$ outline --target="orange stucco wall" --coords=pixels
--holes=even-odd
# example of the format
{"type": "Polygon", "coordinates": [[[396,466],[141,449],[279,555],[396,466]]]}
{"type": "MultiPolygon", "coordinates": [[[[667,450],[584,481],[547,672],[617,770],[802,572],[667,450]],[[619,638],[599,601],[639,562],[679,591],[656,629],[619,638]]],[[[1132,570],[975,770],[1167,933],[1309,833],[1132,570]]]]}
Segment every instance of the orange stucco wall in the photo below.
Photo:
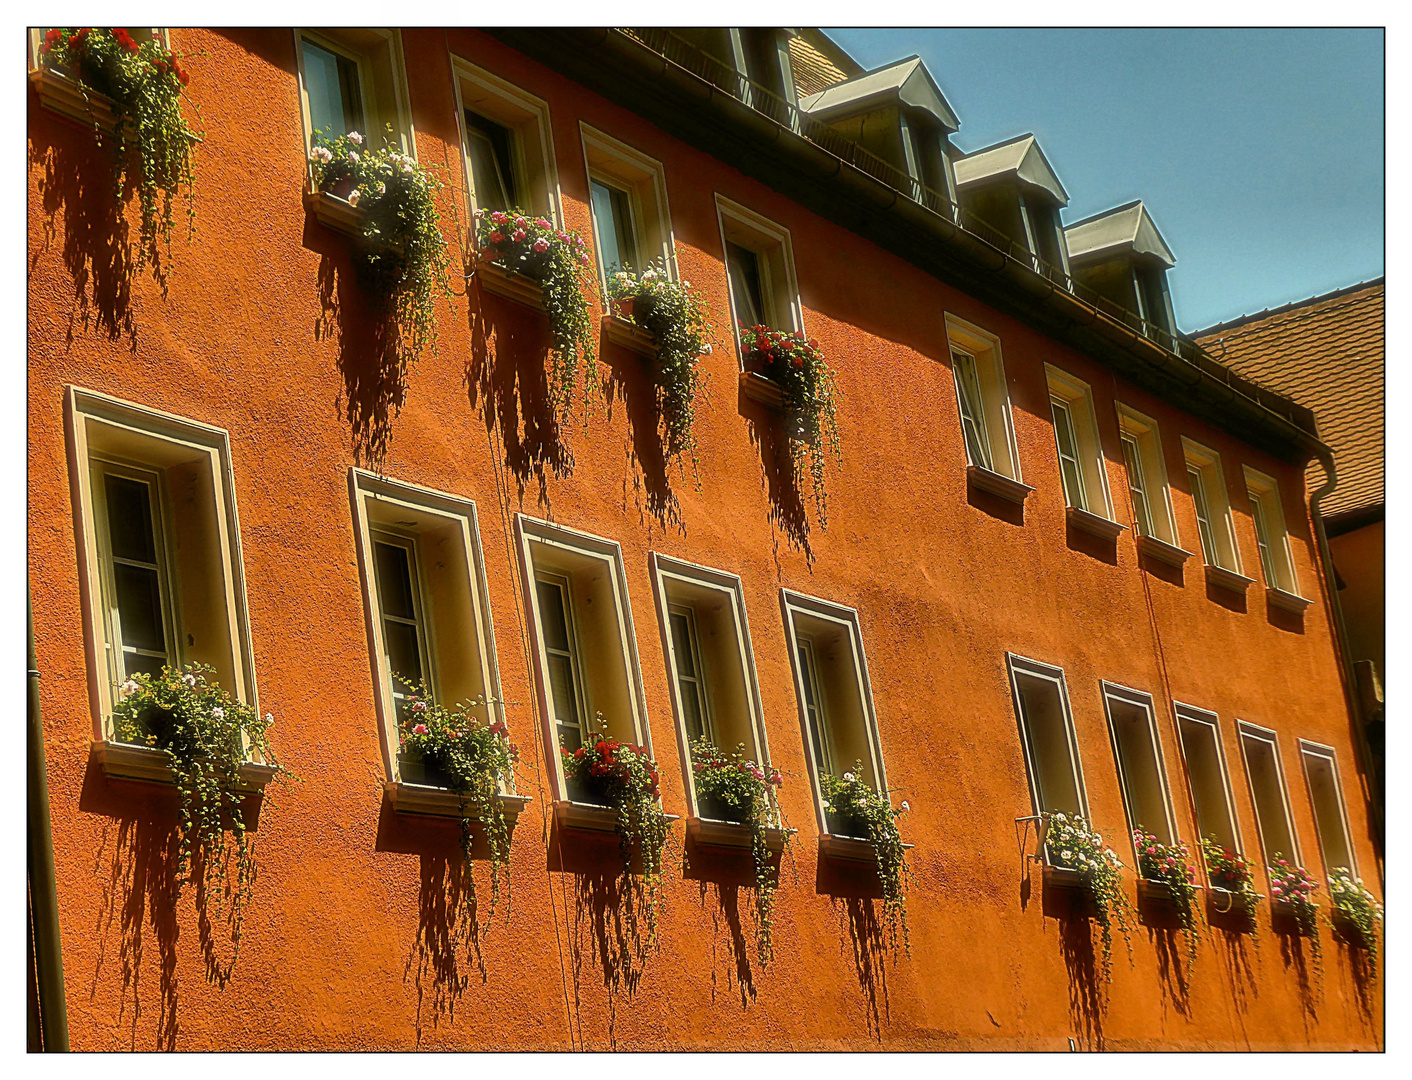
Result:
{"type": "Polygon", "coordinates": [[[1153,694],[1182,836],[1196,832],[1169,704],[1173,698],[1219,712],[1241,829],[1253,849],[1256,826],[1233,727],[1239,717],[1278,729],[1297,831],[1313,873],[1323,875],[1295,740],[1304,736],[1338,748],[1359,860],[1376,866],[1303,499],[1302,466],[1281,463],[1113,378],[1105,369],[922,273],[476,32],[420,29],[403,31],[419,158],[447,170],[446,233],[467,224],[448,49],[547,100],[566,222],[589,235],[580,119],[663,161],[680,265],[725,328],[728,309],[713,191],[790,228],[806,324],[837,368],[844,461],[829,473],[830,524],[801,550],[760,448],[772,417],[738,395],[730,343],[702,360],[711,397],[700,409],[701,487],[655,466],[647,384],[635,358],[604,346],[610,390],[589,421],[560,431],[573,470],[556,474],[553,448],[526,426],[516,384],[541,366],[534,323],[475,291],[441,306],[440,350],[412,367],[384,461],[386,475],[477,500],[504,693],[521,747],[519,790],[533,797],[513,839],[514,909],[481,939],[487,981],[443,939],[447,881],[459,861],[456,825],[399,818],[382,804],[382,765],[347,481],[357,423],[370,401],[344,240],[306,219],[299,195],[304,172],[293,36],[289,30],[175,31],[207,131],[197,159],[198,239],[175,244],[169,296],[138,277],[127,300],[115,296],[104,223],[107,175],[86,131],[29,101],[29,515],[31,570],[71,1030],[75,1048],[1068,1048],[1374,1048],[1382,1045],[1380,984],[1363,983],[1325,926],[1323,987],[1262,912],[1260,942],[1212,930],[1188,987],[1176,976],[1164,933],[1138,925],[1129,964],[1120,941],[1107,995],[1085,991],[1086,930],[1044,916],[1038,871],[1028,872],[1015,819],[1032,812],[1004,659],[1007,650],[1065,668],[1092,813],[1102,832],[1121,837],[1125,817],[1098,687],[1103,678],[1153,694]],[[666,810],[686,813],[669,690],[647,568],[653,550],[741,575],[772,753],[786,777],[782,807],[802,833],[777,897],[776,963],[762,972],[753,961],[748,893],[683,877],[680,824],[669,855],[661,943],[634,987],[615,983],[597,945],[603,910],[547,858],[549,803],[513,546],[513,513],[521,510],[621,542],[666,810]],[[303,778],[260,812],[258,884],[235,977],[223,988],[208,981],[190,896],[171,909],[163,898],[174,822],[171,792],[107,779],[89,759],[91,725],[61,393],[73,383],[229,429],[261,707],[274,712],[280,757],[303,778]],[[1301,621],[1277,617],[1253,588],[1244,609],[1212,599],[1196,559],[1174,580],[1140,573],[1130,532],[1106,559],[1068,542],[1042,363],[1048,360],[1092,384],[1115,503],[1128,516],[1113,395],[1159,420],[1184,546],[1197,545],[1179,435],[1220,450],[1246,567],[1259,566],[1240,468],[1247,463],[1280,479],[1301,589],[1316,599],[1301,621]],[[850,877],[821,871],[778,590],[782,585],[859,609],[889,780],[909,802],[911,956],[879,952],[850,877]],[[970,501],[942,314],[949,311],[1000,336],[1024,478],[1034,488],[1019,524],[970,501]],[[345,348],[320,283],[338,274],[345,348]]]}
{"type": "Polygon", "coordinates": [[[1386,678],[1385,655],[1385,604],[1384,595],[1385,553],[1384,522],[1379,522],[1330,539],[1330,550],[1336,566],[1345,583],[1340,598],[1349,637],[1349,646],[1355,660],[1373,659],[1381,680],[1386,678]]]}

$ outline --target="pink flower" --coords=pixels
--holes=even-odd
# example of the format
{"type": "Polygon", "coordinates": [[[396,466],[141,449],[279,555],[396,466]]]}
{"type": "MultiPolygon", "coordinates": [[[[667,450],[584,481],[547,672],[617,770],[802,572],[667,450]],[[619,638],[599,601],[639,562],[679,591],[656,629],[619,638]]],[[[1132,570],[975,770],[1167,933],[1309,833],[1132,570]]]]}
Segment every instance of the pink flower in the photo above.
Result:
{"type": "Polygon", "coordinates": [[[362,145],[364,141],[364,137],[357,131],[351,131],[348,135],[348,140],[356,145],[362,145]]]}
{"type": "Polygon", "coordinates": [[[506,223],[508,217],[503,212],[495,211],[488,215],[492,224],[500,225],[506,223]]]}
{"type": "Polygon", "coordinates": [[[547,230],[552,229],[552,224],[544,218],[540,218],[535,220],[535,225],[542,229],[547,230]]]}
{"type": "Polygon", "coordinates": [[[498,244],[504,242],[504,236],[500,231],[495,231],[490,234],[489,240],[492,243],[498,244]]]}
{"type": "Polygon", "coordinates": [[[428,734],[428,729],[425,724],[418,724],[413,729],[413,734],[418,735],[424,735],[428,734]]]}
{"type": "Polygon", "coordinates": [[[1283,892],[1279,886],[1273,886],[1271,891],[1273,896],[1281,896],[1283,892]]]}
{"type": "Polygon", "coordinates": [[[532,250],[538,253],[544,252],[548,250],[549,244],[547,240],[540,238],[533,243],[532,250]]]}
{"type": "Polygon", "coordinates": [[[426,702],[419,700],[411,702],[411,710],[415,712],[425,712],[427,708],[426,702]]]}
{"type": "Polygon", "coordinates": [[[562,242],[568,243],[569,239],[569,235],[562,231],[558,231],[555,236],[562,242]]]}

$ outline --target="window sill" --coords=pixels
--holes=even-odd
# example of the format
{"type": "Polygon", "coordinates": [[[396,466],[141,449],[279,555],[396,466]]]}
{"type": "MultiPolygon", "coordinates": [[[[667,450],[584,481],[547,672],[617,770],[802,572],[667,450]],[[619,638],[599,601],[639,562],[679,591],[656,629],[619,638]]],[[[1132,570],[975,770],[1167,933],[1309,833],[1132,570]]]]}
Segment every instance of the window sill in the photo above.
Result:
{"type": "MultiPolygon", "coordinates": [[[[401,814],[456,818],[461,817],[460,800],[456,793],[440,787],[402,782],[387,781],[384,785],[395,811],[401,814]]],[[[513,828],[521,812],[531,800],[528,796],[501,794],[497,798],[509,826],[513,828]]]]}
{"type": "Polygon", "coordinates": [[[366,214],[345,200],[326,191],[306,192],[302,195],[304,206],[325,228],[358,239],[362,238],[366,214]]]}
{"type": "MultiPolygon", "coordinates": [[[[877,860],[871,843],[867,839],[828,833],[824,833],[819,838],[819,848],[822,855],[830,860],[876,864],[877,860]]],[[[911,851],[915,844],[903,843],[903,851],[911,851]]]]}
{"type": "MultiPolygon", "coordinates": [[[[1173,906],[1178,902],[1169,884],[1163,881],[1143,878],[1139,878],[1137,882],[1137,894],[1139,901],[1155,905],[1173,906]]],[[[1203,889],[1199,884],[1194,887],[1199,891],[1203,889]]]]}
{"type": "Polygon", "coordinates": [[[648,359],[656,359],[659,351],[655,336],[650,332],[619,316],[613,315],[603,315],[602,320],[603,333],[610,343],[648,359]]]}
{"type": "MultiPolygon", "coordinates": [[[[561,828],[595,832],[615,832],[617,825],[617,812],[613,808],[599,804],[584,803],[567,800],[557,800],[554,804],[554,815],[556,824],[561,828]]],[[[663,814],[669,824],[679,820],[679,815],[663,814]]]]}
{"type": "Polygon", "coordinates": [[[1084,509],[1070,506],[1066,508],[1066,519],[1068,524],[1074,528],[1109,542],[1114,542],[1121,533],[1126,530],[1126,526],[1084,509]]]}
{"type": "Polygon", "coordinates": [[[538,312],[545,312],[542,285],[520,274],[512,272],[493,262],[478,261],[472,276],[478,281],[483,291],[538,312]]]}
{"type": "MultiPolygon", "coordinates": [[[[752,829],[746,824],[706,818],[688,818],[686,828],[688,836],[694,840],[696,844],[705,846],[736,849],[749,849],[753,846],[752,829]]],[[[772,853],[782,852],[788,838],[798,830],[775,827],[767,827],[764,831],[766,848],[772,853]]]]}
{"type": "Polygon", "coordinates": [[[1190,557],[1192,553],[1152,536],[1140,535],[1136,538],[1139,553],[1153,559],[1178,568],[1182,568],[1190,557]]]}
{"type": "MultiPolygon", "coordinates": [[[[1292,902],[1285,900],[1272,898],[1270,903],[1272,917],[1298,923],[1297,908],[1292,902]]],[[[1317,914],[1320,909],[1316,906],[1315,910],[1317,924],[1317,914]]],[[[1301,927],[1301,934],[1304,932],[1301,927]]]]}
{"type": "Polygon", "coordinates": [[[1028,495],[1035,489],[1011,478],[980,466],[967,465],[967,480],[970,485],[1011,502],[1022,505],[1028,495]]]}
{"type": "Polygon", "coordinates": [[[1241,595],[1245,594],[1251,584],[1255,584],[1253,579],[1219,566],[1207,565],[1205,569],[1207,583],[1241,595]]]}
{"type": "MultiPolygon", "coordinates": [[[[166,753],[150,747],[107,740],[91,743],[91,755],[100,765],[108,778],[162,784],[174,784],[174,778],[166,753]]],[[[278,769],[260,762],[248,761],[240,767],[240,783],[236,790],[243,793],[260,792],[277,775],[278,769]]]]}
{"type": "Polygon", "coordinates": [[[776,411],[784,411],[784,389],[775,381],[757,372],[742,371],[739,376],[739,384],[746,397],[776,411]]]}
{"type": "Polygon", "coordinates": [[[1266,592],[1267,602],[1271,605],[1296,614],[1303,614],[1312,603],[1312,599],[1307,599],[1277,588],[1267,587],[1266,592]]]}
{"type": "MultiPolygon", "coordinates": [[[[49,68],[41,68],[29,73],[29,81],[35,88],[42,106],[50,111],[78,122],[90,128],[96,125],[100,131],[111,135],[117,130],[118,120],[113,101],[101,93],[84,89],[75,79],[49,68]]],[[[130,127],[130,122],[123,120],[124,125],[130,127]]]]}

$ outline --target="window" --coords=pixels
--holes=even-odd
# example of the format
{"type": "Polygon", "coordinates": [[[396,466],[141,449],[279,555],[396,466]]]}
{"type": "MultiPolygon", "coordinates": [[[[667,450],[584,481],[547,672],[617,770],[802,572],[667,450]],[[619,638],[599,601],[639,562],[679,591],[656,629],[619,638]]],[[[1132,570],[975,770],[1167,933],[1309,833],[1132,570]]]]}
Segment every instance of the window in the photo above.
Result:
{"type": "Polygon", "coordinates": [[[561,221],[558,178],[553,149],[547,103],[455,55],[452,59],[457,115],[460,119],[471,210],[507,210],[516,208],[557,222],[561,221]]]}
{"type": "Polygon", "coordinates": [[[402,152],[415,155],[414,135],[411,123],[400,33],[396,29],[325,28],[296,31],[298,71],[306,147],[312,147],[317,133],[329,141],[356,129],[368,139],[368,146],[380,147],[389,125],[402,152]]]}
{"type": "Polygon", "coordinates": [[[1112,522],[1114,517],[1107,480],[1105,459],[1103,455],[1091,390],[1088,384],[1046,363],[1045,368],[1050,398],[1062,484],[1067,505],[1112,522]]]}
{"type": "Polygon", "coordinates": [[[1340,867],[1356,877],[1357,867],[1334,748],[1300,739],[1301,755],[1326,877],[1340,867]]]}
{"type": "Polygon", "coordinates": [[[1295,575],[1291,548],[1276,480],[1245,466],[1244,473],[1263,574],[1268,588],[1298,598],[1298,583],[1295,575]]]}
{"type": "Polygon", "coordinates": [[[1271,730],[1241,721],[1237,724],[1264,857],[1267,865],[1273,865],[1278,858],[1285,858],[1296,865],[1301,863],[1298,843],[1291,815],[1276,733],[1271,730]]]}
{"type": "Polygon", "coordinates": [[[1203,557],[1208,567],[1214,567],[1239,576],[1242,570],[1219,455],[1183,437],[1182,443],[1203,557]]]}
{"type": "Polygon", "coordinates": [[[94,740],[109,740],[111,711],[121,682],[137,672],[158,673],[164,665],[209,664],[215,669],[214,680],[237,700],[256,704],[253,667],[228,435],[225,431],[86,390],[68,386],[66,396],[71,474],[76,477],[81,595],[86,625],[94,740]]]}
{"type": "Polygon", "coordinates": [[[521,515],[516,516],[517,539],[535,654],[536,685],[545,744],[557,799],[569,799],[558,748],[573,750],[592,735],[603,734],[652,748],[621,549],[618,543],[521,515]]]}
{"type": "Polygon", "coordinates": [[[1150,536],[1154,535],[1153,515],[1140,446],[1136,438],[1125,433],[1119,436],[1127,472],[1136,528],[1140,536],[1150,536]]]}
{"type": "Polygon", "coordinates": [[[1064,675],[1061,669],[1007,653],[1007,661],[1034,812],[1038,814],[1056,812],[1087,817],[1088,812],[1082,771],[1064,675]]]}
{"type": "MultiPolygon", "coordinates": [[[[156,40],[163,48],[170,49],[167,31],[163,28],[147,27],[125,27],[130,37],[140,45],[150,40],[156,40]]],[[[45,34],[52,28],[48,27],[31,27],[29,36],[30,56],[30,69],[35,71],[39,66],[40,50],[45,34]]]]}
{"type": "Polygon", "coordinates": [[[689,741],[704,737],[728,754],[743,744],[747,757],[760,763],[769,759],[742,587],[737,576],[652,553],[651,567],[659,613],[663,621],[663,647],[673,691],[684,772],[693,816],[698,816],[689,741]]]}
{"type": "Polygon", "coordinates": [[[1151,695],[1103,681],[1102,690],[1118,773],[1130,830],[1140,828],[1153,835],[1164,845],[1174,845],[1179,839],[1151,695]]]}
{"type": "Polygon", "coordinates": [[[784,332],[802,332],[803,325],[795,277],[790,237],[787,230],[718,195],[716,200],[726,266],[733,317],[738,325],[763,324],[784,332]]]}
{"type": "Polygon", "coordinates": [[[675,277],[674,246],[667,201],[664,169],[660,163],[616,139],[581,122],[580,127],[589,182],[595,241],[602,284],[606,290],[606,273],[619,266],[628,265],[640,270],[656,259],[663,260],[669,274],[675,277]]]}
{"type": "Polygon", "coordinates": [[[375,703],[381,728],[384,762],[390,783],[424,782],[420,764],[402,759],[399,747],[399,720],[413,684],[421,684],[443,705],[480,700],[485,703],[470,710],[486,724],[503,716],[494,641],[475,503],[456,496],[386,478],[355,468],[350,470],[350,489],[370,648],[373,655],[375,703]]]}
{"type": "Polygon", "coordinates": [[[855,610],[785,589],[780,592],[787,639],[795,677],[797,701],[821,835],[830,831],[822,800],[821,773],[840,775],[861,765],[861,779],[876,791],[886,794],[888,787],[858,615],[855,610]]]}
{"type": "Polygon", "coordinates": [[[1213,838],[1224,847],[1238,853],[1243,849],[1217,715],[1176,702],[1174,708],[1181,747],[1186,767],[1200,836],[1213,838]]]}
{"type": "Polygon", "coordinates": [[[964,446],[968,465],[1019,483],[1021,476],[999,340],[994,336],[947,313],[945,320],[948,348],[951,358],[964,446]]]}
{"type": "Polygon", "coordinates": [[[1138,537],[1159,541],[1166,549],[1144,544],[1145,551],[1184,561],[1185,555],[1180,548],[1161,441],[1156,421],[1122,404],[1117,405],[1121,444],[1138,537]]]}

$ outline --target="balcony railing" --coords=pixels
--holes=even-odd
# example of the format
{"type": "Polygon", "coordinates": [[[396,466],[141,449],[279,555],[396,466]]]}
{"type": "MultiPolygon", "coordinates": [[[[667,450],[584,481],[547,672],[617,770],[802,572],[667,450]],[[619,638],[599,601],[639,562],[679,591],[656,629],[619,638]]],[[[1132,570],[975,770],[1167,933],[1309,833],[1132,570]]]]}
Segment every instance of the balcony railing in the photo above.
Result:
{"type": "Polygon", "coordinates": [[[1049,280],[1091,310],[1145,337],[1171,355],[1249,395],[1238,383],[1254,388],[1263,407],[1295,420],[1286,400],[1271,393],[1259,394],[1259,385],[1232,372],[1189,339],[1182,338],[1084,285],[1062,269],[1046,262],[1028,248],[906,172],[803,111],[768,88],[666,28],[622,28],[617,30],[675,65],[711,83],[749,107],[844,162],[993,247],[1017,265],[1049,280]],[[1284,408],[1272,406],[1271,397],[1284,408]]]}

